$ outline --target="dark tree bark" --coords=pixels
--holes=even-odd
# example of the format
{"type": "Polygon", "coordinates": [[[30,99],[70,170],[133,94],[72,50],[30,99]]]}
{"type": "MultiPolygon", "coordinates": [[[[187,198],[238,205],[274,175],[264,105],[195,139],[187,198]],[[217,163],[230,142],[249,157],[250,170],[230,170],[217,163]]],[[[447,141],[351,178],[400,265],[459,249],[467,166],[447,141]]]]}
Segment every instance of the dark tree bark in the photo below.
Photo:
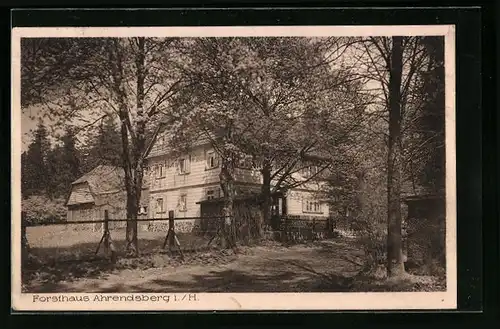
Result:
{"type": "MultiPolygon", "coordinates": [[[[224,153],[221,160],[221,170],[219,175],[220,179],[220,185],[224,195],[223,211],[224,221],[222,225],[222,232],[223,236],[221,241],[224,247],[235,249],[236,245],[236,226],[234,218],[234,199],[235,191],[234,184],[235,164],[236,158],[234,153],[230,148],[224,147],[224,153]]],[[[228,127],[224,142],[226,145],[231,144],[233,138],[231,129],[228,127]]]]}
{"type": "Polygon", "coordinates": [[[424,85],[423,96],[426,101],[424,105],[422,118],[420,119],[419,126],[422,131],[423,140],[431,140],[427,146],[430,153],[421,166],[421,172],[418,173],[418,180],[420,184],[424,186],[429,193],[443,193],[445,189],[445,160],[446,156],[445,149],[445,94],[444,90],[445,86],[444,53],[444,37],[425,37],[422,42],[429,57],[429,62],[427,71],[424,76],[424,85]]]}
{"type": "Polygon", "coordinates": [[[125,186],[127,194],[126,211],[127,215],[126,234],[126,251],[129,256],[134,257],[139,256],[138,239],[138,230],[137,217],[142,190],[143,169],[145,142],[146,135],[145,130],[146,121],[143,107],[145,98],[144,83],[146,74],[145,61],[145,38],[136,38],[130,42],[136,42],[137,49],[135,54],[136,84],[136,98],[137,116],[138,118],[135,130],[133,129],[122,84],[124,83],[122,61],[122,50],[117,40],[113,40],[114,44],[111,46],[110,57],[114,60],[113,71],[113,79],[115,92],[117,96],[117,103],[120,105],[119,110],[119,115],[121,122],[122,164],[125,174],[125,186]]]}
{"type": "Polygon", "coordinates": [[[271,166],[270,162],[266,160],[263,164],[261,172],[263,177],[263,183],[261,187],[261,194],[262,198],[261,209],[261,222],[257,223],[257,233],[259,238],[263,238],[263,225],[269,224],[270,218],[271,196],[271,166]]]}
{"type": "Polygon", "coordinates": [[[132,161],[131,168],[133,171],[133,178],[131,182],[132,186],[131,190],[132,192],[128,198],[127,205],[127,232],[126,236],[127,242],[127,252],[134,256],[138,256],[138,229],[137,216],[139,208],[142,191],[143,173],[143,155],[145,147],[146,123],[144,109],[143,110],[145,94],[144,86],[146,74],[145,61],[145,38],[134,38],[132,42],[137,42],[137,48],[135,64],[136,74],[136,98],[137,116],[141,119],[137,121],[135,139],[133,139],[132,161]]]}
{"type": "Polygon", "coordinates": [[[30,250],[28,239],[27,241],[26,228],[27,222],[25,213],[23,212],[22,211],[21,220],[21,264],[24,265],[29,261],[29,248],[30,250]]]}
{"type": "Polygon", "coordinates": [[[405,272],[403,259],[401,227],[402,219],[400,197],[401,189],[401,91],[402,69],[403,65],[402,61],[403,49],[402,41],[403,37],[396,36],[392,38],[392,46],[389,67],[389,133],[387,174],[388,200],[388,211],[387,260],[387,273],[389,277],[393,277],[402,276],[405,272]]]}

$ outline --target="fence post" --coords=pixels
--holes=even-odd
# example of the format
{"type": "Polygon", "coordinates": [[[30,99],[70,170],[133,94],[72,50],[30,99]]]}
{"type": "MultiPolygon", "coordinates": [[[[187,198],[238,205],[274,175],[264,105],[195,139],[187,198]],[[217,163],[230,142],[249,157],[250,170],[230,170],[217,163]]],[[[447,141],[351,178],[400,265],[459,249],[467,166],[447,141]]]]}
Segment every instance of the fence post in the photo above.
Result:
{"type": "Polygon", "coordinates": [[[175,247],[175,226],[174,215],[174,211],[170,210],[168,215],[169,215],[168,231],[169,241],[169,248],[172,249],[175,247]]]}
{"type": "Polygon", "coordinates": [[[104,233],[103,231],[104,237],[104,251],[106,255],[107,255],[109,251],[110,239],[109,234],[110,236],[109,227],[109,217],[108,210],[104,210],[104,223],[103,227],[104,233]]]}
{"type": "Polygon", "coordinates": [[[333,217],[329,216],[328,219],[327,227],[327,231],[328,237],[333,237],[334,227],[334,222],[335,224],[333,217]]]}
{"type": "Polygon", "coordinates": [[[286,217],[284,217],[284,241],[287,242],[288,242],[288,218],[286,217]]]}
{"type": "Polygon", "coordinates": [[[334,237],[333,236],[333,221],[332,217],[329,216],[327,219],[327,223],[326,232],[328,238],[334,237]]]}
{"type": "Polygon", "coordinates": [[[313,216],[312,230],[311,235],[312,233],[312,240],[315,241],[316,239],[316,235],[315,237],[316,232],[315,227],[316,229],[316,222],[314,217],[313,216]]]}
{"type": "Polygon", "coordinates": [[[29,244],[27,239],[26,230],[26,214],[23,210],[21,213],[21,245],[22,251],[21,249],[22,254],[21,259],[22,264],[26,264],[24,263],[28,261],[29,248],[29,244]]]}

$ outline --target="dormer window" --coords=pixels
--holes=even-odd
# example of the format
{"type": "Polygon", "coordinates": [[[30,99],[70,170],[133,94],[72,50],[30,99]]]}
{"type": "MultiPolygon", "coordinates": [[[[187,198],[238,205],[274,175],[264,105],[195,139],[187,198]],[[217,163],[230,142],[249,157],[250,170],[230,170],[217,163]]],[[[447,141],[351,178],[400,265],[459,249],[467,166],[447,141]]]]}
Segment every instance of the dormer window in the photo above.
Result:
{"type": "Polygon", "coordinates": [[[215,168],[218,167],[218,159],[217,154],[213,151],[208,151],[206,154],[206,168],[209,169],[215,168]]]}
{"type": "Polygon", "coordinates": [[[162,164],[158,164],[156,167],[156,178],[164,178],[165,176],[165,166],[162,164]]]}
{"type": "Polygon", "coordinates": [[[319,170],[318,166],[314,165],[310,165],[302,169],[302,175],[306,177],[311,177],[317,175],[320,170],[319,170]]]}
{"type": "Polygon", "coordinates": [[[251,156],[246,155],[241,158],[238,163],[238,167],[244,169],[252,169],[253,165],[253,160],[251,156]]]}

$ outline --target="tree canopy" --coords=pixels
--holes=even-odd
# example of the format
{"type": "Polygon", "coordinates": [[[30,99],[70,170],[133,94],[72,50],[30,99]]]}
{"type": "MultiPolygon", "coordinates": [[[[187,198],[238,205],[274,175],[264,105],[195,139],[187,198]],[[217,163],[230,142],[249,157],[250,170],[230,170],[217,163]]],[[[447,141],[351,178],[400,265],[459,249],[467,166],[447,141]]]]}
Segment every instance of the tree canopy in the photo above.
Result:
{"type": "Polygon", "coordinates": [[[33,142],[22,156],[23,196],[45,194],[50,198],[64,195],[71,181],[100,163],[121,166],[125,173],[127,224],[127,247],[131,254],[137,255],[137,214],[142,188],[147,144],[161,125],[167,126],[174,146],[183,148],[200,135],[210,139],[221,160],[220,177],[226,215],[232,216],[235,170],[247,161],[262,174],[263,183],[261,189],[262,219],[268,220],[272,193],[289,191],[320,178],[328,183],[322,186],[332,206],[363,209],[367,207],[367,190],[387,191],[388,199],[384,206],[393,240],[387,242],[398,245],[401,219],[400,196],[411,187],[414,193],[421,190],[438,191],[444,187],[444,48],[443,37],[410,37],[326,38],[281,37],[173,38],[26,38],[21,41],[21,104],[24,110],[33,105],[40,106],[39,116],[51,118],[51,128],[60,127],[59,145],[49,146],[47,127],[39,123],[33,142]],[[311,166],[315,167],[314,174],[302,174],[311,166]]]}

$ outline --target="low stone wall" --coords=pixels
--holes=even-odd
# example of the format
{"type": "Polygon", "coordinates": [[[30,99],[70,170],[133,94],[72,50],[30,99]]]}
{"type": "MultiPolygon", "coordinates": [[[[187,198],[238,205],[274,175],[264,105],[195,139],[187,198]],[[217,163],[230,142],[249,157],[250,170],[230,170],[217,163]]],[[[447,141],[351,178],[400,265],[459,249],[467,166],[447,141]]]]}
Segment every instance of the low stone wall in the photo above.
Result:
{"type": "MultiPolygon", "coordinates": [[[[175,232],[180,233],[190,233],[197,230],[195,224],[196,220],[192,219],[183,220],[177,219],[174,222],[174,226],[175,232]]],[[[146,225],[148,231],[154,231],[152,232],[162,231],[167,232],[169,227],[169,219],[165,220],[157,221],[152,221],[146,225]]]]}

